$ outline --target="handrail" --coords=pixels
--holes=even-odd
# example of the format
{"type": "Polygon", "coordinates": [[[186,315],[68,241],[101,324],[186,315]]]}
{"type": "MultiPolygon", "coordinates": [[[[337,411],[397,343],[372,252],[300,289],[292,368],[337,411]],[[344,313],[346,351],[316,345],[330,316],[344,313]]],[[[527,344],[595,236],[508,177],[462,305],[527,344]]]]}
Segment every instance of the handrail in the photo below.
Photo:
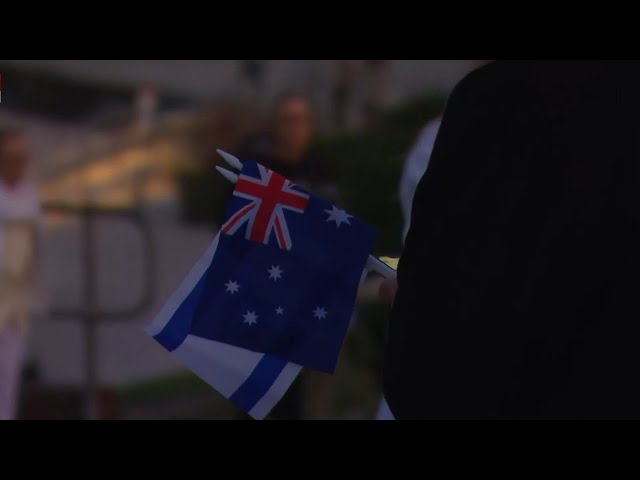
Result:
{"type": "Polygon", "coordinates": [[[83,246],[81,253],[83,257],[83,268],[84,304],[83,308],[58,308],[51,311],[52,316],[68,319],[79,319],[83,321],[85,345],[85,419],[99,419],[96,409],[96,398],[98,387],[97,327],[99,322],[105,320],[127,320],[140,314],[152,303],[155,293],[155,249],[150,226],[140,208],[124,208],[87,205],[75,205],[56,203],[45,203],[43,207],[44,212],[79,216],[82,222],[83,246]],[[144,283],[143,292],[138,302],[132,307],[110,310],[99,309],[97,305],[97,283],[96,240],[93,222],[97,217],[112,217],[125,219],[137,226],[141,234],[144,253],[144,283]]]}
{"type": "MultiPolygon", "coordinates": [[[[77,205],[51,202],[43,205],[44,212],[79,216],[83,219],[83,223],[90,222],[96,217],[106,217],[126,219],[138,227],[141,236],[143,249],[143,291],[138,301],[132,306],[113,310],[101,309],[94,305],[91,314],[100,320],[104,319],[113,321],[126,320],[140,315],[153,302],[156,285],[155,244],[149,223],[139,208],[99,206],[93,205],[77,205]]],[[[84,318],[87,313],[87,305],[83,308],[68,307],[64,308],[53,308],[50,313],[55,317],[66,319],[73,318],[84,318]]],[[[95,243],[88,246],[92,254],[95,253],[95,243]]],[[[86,287],[87,281],[92,282],[92,280],[84,278],[84,283],[86,287]]]]}

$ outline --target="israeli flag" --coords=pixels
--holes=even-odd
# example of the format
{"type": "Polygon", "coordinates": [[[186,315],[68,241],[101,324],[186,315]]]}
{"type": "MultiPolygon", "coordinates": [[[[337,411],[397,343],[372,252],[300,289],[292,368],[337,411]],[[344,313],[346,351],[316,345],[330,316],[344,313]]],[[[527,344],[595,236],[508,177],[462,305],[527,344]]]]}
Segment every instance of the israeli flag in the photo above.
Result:
{"type": "Polygon", "coordinates": [[[254,162],[245,162],[221,230],[205,253],[148,328],[147,333],[211,386],[256,419],[263,419],[282,397],[303,367],[333,373],[352,316],[358,287],[365,275],[368,256],[375,239],[375,233],[371,227],[352,215],[300,188],[274,172],[254,162]]]}
{"type": "MultiPolygon", "coordinates": [[[[256,352],[217,341],[189,334],[173,352],[187,367],[221,394],[238,404],[255,419],[263,419],[279,401],[295,379],[302,367],[290,362],[284,362],[270,355],[256,352]]],[[[216,252],[219,242],[219,234],[201,257],[179,287],[173,294],[151,324],[145,329],[148,335],[155,337],[162,333],[183,306],[191,310],[194,306],[194,292],[207,271],[216,252]]]]}

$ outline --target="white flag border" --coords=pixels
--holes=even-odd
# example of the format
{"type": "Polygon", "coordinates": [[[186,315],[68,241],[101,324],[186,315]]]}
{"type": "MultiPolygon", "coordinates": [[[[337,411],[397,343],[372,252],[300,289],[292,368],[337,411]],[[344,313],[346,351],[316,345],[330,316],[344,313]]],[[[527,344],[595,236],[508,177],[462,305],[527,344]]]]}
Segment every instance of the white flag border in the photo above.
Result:
{"type": "MultiPolygon", "coordinates": [[[[145,332],[152,338],[163,330],[208,269],[215,254],[219,243],[220,232],[218,232],[204,253],[192,268],[180,285],[169,298],[151,323],[145,328],[145,332]]],[[[301,365],[292,362],[288,362],[266,393],[254,406],[248,413],[255,419],[261,420],[271,411],[284,395],[302,369],[301,365]]],[[[185,341],[174,352],[179,360],[191,371],[228,399],[231,395],[227,389],[214,386],[219,381],[213,381],[209,374],[198,370],[200,369],[186,359],[191,356],[186,350],[190,348],[191,341],[185,341]]],[[[211,340],[212,346],[217,344],[216,349],[223,348],[236,350],[238,354],[245,352],[250,356],[257,355],[266,355],[211,340]]],[[[368,264],[364,269],[360,281],[360,286],[365,279],[369,272],[368,264]]]]}
{"type": "Polygon", "coordinates": [[[217,233],[213,240],[204,253],[192,268],[180,285],[169,298],[151,323],[145,328],[145,332],[149,335],[153,337],[161,332],[175,314],[178,309],[198,283],[209,267],[214,256],[218,246],[220,233],[217,233]]]}

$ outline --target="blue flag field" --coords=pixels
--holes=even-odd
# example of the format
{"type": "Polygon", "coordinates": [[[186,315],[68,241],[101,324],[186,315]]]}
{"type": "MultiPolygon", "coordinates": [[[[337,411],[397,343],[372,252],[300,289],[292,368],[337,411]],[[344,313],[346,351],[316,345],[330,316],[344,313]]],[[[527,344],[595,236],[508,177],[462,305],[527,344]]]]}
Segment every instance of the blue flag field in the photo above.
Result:
{"type": "Polygon", "coordinates": [[[226,213],[224,224],[208,249],[148,328],[147,333],[213,387],[255,418],[263,418],[279,400],[303,367],[330,373],[334,371],[353,311],[357,292],[376,235],[370,226],[336,206],[302,189],[278,174],[255,162],[245,161],[226,213]]]}

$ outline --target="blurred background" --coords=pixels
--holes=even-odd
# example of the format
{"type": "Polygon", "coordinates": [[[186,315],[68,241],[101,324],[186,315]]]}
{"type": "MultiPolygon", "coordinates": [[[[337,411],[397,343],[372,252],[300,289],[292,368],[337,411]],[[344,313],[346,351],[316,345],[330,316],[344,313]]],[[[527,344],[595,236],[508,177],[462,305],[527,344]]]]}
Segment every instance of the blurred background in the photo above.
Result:
{"type": "MultiPolygon", "coordinates": [[[[460,79],[483,61],[463,60],[0,60],[1,90],[0,117],[0,153],[6,182],[36,186],[41,211],[25,222],[34,236],[19,237],[25,221],[5,212],[21,206],[17,187],[0,194],[0,259],[17,258],[10,237],[34,239],[25,282],[12,284],[0,279],[0,311],[10,311],[18,291],[25,293],[28,328],[20,330],[21,341],[0,340],[0,382],[7,382],[15,369],[15,417],[22,419],[218,419],[245,418],[230,403],[188,371],[142,331],[203,252],[217,230],[232,188],[212,167],[222,162],[215,150],[220,148],[241,157],[251,156],[335,202],[376,227],[379,233],[375,254],[396,256],[401,252],[406,213],[403,209],[401,181],[411,156],[423,151],[425,169],[430,150],[420,150],[420,141],[443,110],[447,95],[460,79]],[[27,170],[10,169],[11,159],[24,161],[27,170]]],[[[381,367],[388,308],[376,302],[374,280],[361,292],[354,321],[334,377],[305,373],[275,410],[272,418],[366,419],[375,417],[381,394],[381,367]]]]}

